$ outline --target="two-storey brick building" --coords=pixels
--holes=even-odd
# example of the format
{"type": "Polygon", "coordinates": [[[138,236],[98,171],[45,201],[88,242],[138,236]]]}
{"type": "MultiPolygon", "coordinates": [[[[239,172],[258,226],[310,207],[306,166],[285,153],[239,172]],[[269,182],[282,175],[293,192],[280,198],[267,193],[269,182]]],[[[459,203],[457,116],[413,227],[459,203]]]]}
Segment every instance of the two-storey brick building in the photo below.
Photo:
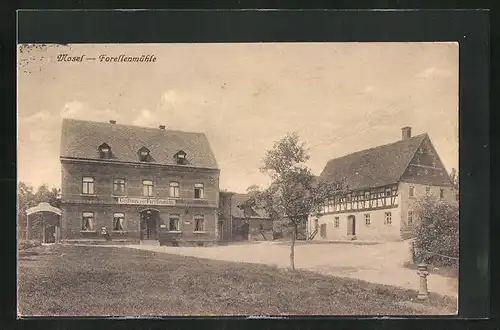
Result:
{"type": "Polygon", "coordinates": [[[424,134],[412,137],[410,127],[403,127],[402,132],[402,139],[396,142],[357,152],[328,161],[319,179],[332,182],[344,182],[348,193],[333,197],[326,201],[320,218],[312,217],[308,219],[308,235],[314,239],[336,239],[397,240],[411,236],[415,222],[414,207],[419,197],[429,193],[446,200],[456,201],[456,194],[449,176],[441,160],[428,135],[424,134]]]}
{"type": "Polygon", "coordinates": [[[62,174],[61,197],[61,231],[63,240],[82,239],[100,239],[105,230],[113,240],[122,239],[138,241],[157,240],[162,236],[169,241],[176,241],[180,244],[204,244],[216,242],[218,229],[219,169],[208,140],[204,134],[169,130],[162,126],[151,128],[116,124],[115,120],[108,123],[63,119],[60,157],[62,174]]]}

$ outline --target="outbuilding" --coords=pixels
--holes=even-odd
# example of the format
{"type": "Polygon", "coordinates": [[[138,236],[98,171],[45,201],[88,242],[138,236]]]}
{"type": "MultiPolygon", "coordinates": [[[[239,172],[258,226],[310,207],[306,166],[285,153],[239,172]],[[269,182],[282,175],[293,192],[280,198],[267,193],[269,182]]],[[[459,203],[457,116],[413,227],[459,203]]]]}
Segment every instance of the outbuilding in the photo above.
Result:
{"type": "Polygon", "coordinates": [[[46,202],[41,202],[36,206],[26,210],[27,218],[27,229],[26,235],[27,239],[39,239],[44,243],[60,243],[60,226],[61,210],[53,206],[46,202]]]}

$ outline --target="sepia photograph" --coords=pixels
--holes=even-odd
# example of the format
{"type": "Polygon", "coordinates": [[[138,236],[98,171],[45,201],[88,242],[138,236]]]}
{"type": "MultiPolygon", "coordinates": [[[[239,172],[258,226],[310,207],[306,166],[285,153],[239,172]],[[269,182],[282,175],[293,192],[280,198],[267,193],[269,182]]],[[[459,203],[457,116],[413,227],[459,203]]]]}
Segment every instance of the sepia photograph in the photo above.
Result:
{"type": "Polygon", "coordinates": [[[18,44],[17,49],[17,176],[18,317],[43,316],[359,316],[458,315],[459,235],[459,47],[457,42],[292,42],[254,43],[58,44],[18,44]]]}

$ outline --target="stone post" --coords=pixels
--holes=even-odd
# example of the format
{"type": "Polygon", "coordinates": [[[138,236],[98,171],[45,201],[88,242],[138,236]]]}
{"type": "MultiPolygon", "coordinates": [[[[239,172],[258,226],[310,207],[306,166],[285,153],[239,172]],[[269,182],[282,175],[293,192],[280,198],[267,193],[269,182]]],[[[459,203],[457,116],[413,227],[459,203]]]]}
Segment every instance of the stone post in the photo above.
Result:
{"type": "Polygon", "coordinates": [[[417,272],[420,277],[420,281],[419,292],[417,298],[417,299],[422,300],[427,300],[429,295],[429,294],[427,286],[427,277],[429,273],[428,270],[428,265],[424,263],[422,263],[417,266],[418,268],[418,272],[417,272]]]}

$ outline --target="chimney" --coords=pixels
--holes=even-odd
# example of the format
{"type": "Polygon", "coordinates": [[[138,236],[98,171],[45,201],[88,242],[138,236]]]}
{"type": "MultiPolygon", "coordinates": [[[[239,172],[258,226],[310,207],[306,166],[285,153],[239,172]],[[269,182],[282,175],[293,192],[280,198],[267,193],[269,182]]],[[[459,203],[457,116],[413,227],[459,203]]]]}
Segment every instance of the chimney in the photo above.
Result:
{"type": "Polygon", "coordinates": [[[402,128],[402,140],[405,140],[411,138],[411,127],[407,126],[402,128]]]}
{"type": "Polygon", "coordinates": [[[165,125],[160,125],[159,128],[164,130],[165,129],[165,125]]]}
{"type": "Polygon", "coordinates": [[[109,123],[112,124],[116,124],[116,121],[114,120],[110,120],[109,123]]]}

